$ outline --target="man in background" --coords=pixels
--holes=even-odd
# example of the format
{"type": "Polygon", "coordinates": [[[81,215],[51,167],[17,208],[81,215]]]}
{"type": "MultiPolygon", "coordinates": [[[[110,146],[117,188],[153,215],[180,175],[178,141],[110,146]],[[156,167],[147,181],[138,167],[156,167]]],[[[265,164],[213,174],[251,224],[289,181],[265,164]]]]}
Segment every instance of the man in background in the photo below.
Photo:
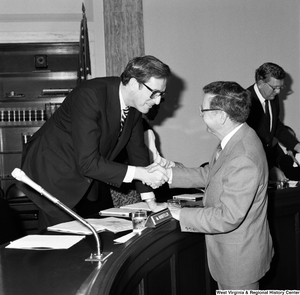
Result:
{"type": "MultiPolygon", "coordinates": [[[[254,130],[247,125],[246,120],[250,111],[251,100],[249,92],[234,82],[213,82],[204,87],[204,96],[200,114],[207,127],[207,131],[221,140],[208,165],[194,168],[178,167],[167,169],[170,187],[192,188],[205,187],[205,191],[203,199],[204,208],[178,208],[170,206],[172,216],[180,222],[181,230],[185,232],[195,232],[205,233],[208,263],[212,277],[217,281],[219,289],[227,290],[232,289],[259,289],[259,281],[269,269],[273,253],[272,240],[267,219],[267,203],[268,169],[266,157],[262,144],[254,130]]],[[[158,166],[152,165],[153,172],[158,166]]]]}
{"type": "Polygon", "coordinates": [[[276,152],[273,146],[274,142],[273,139],[275,138],[289,150],[298,153],[300,152],[300,144],[296,137],[292,135],[283,123],[279,120],[280,110],[279,92],[284,88],[285,71],[281,67],[276,64],[267,62],[260,66],[255,73],[255,84],[254,84],[248,88],[251,94],[252,104],[250,113],[247,122],[256,132],[263,144],[267,157],[270,173],[270,179],[277,181],[286,181],[288,180],[286,176],[276,164],[276,152]]]}
{"type": "MultiPolygon", "coordinates": [[[[99,212],[99,210],[113,207],[108,184],[118,187],[124,182],[128,183],[136,180],[136,188],[151,209],[156,211],[157,205],[151,186],[161,186],[167,178],[160,170],[150,174],[145,167],[150,164],[148,151],[144,143],[144,136],[142,115],[146,113],[165,96],[166,84],[170,74],[170,67],[153,56],[143,56],[132,59],[127,65],[121,77],[108,77],[92,79],[81,83],[67,96],[61,106],[31,138],[24,148],[22,159],[22,170],[34,181],[55,197],[82,216],[99,212]],[[114,161],[125,146],[129,161],[127,165],[114,161]]],[[[42,229],[50,225],[71,220],[71,217],[38,193],[20,181],[17,185],[40,209],[39,218],[39,228],[42,229]]]]}

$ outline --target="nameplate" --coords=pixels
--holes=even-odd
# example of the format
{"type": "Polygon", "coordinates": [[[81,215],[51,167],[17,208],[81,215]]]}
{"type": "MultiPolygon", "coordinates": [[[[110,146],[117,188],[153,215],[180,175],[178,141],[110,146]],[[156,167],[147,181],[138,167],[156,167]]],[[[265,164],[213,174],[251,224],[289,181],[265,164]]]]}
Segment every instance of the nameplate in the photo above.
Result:
{"type": "Polygon", "coordinates": [[[171,219],[172,219],[172,216],[170,210],[167,208],[158,212],[152,213],[148,216],[146,223],[146,227],[154,228],[166,222],[171,219]]]}

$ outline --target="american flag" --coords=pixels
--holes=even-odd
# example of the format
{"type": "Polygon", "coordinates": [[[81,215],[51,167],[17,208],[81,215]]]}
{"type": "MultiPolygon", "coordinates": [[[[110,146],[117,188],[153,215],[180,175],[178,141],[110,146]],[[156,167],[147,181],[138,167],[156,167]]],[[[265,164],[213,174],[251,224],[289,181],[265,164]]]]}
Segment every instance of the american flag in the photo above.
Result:
{"type": "Polygon", "coordinates": [[[82,11],[83,13],[80,28],[79,52],[78,76],[77,83],[78,84],[87,79],[87,75],[90,74],[91,76],[91,65],[90,58],[89,41],[87,23],[87,19],[85,13],[85,7],[83,3],[82,4],[82,11]]]}

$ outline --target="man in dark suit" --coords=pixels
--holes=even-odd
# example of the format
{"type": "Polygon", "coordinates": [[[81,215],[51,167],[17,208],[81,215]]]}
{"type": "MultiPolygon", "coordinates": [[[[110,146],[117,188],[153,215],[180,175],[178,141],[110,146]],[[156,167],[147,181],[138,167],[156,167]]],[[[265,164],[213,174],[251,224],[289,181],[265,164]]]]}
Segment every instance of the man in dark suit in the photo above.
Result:
{"type": "Polygon", "coordinates": [[[257,133],[263,144],[267,157],[270,173],[270,180],[286,181],[287,179],[283,172],[276,166],[276,151],[273,147],[273,139],[275,138],[288,149],[297,153],[300,153],[300,143],[287,129],[285,125],[279,120],[280,110],[279,97],[278,95],[284,86],[285,71],[279,66],[273,63],[265,63],[256,70],[255,77],[256,83],[248,88],[251,94],[252,102],[252,107],[247,122],[257,133]]]}
{"type": "MultiPolygon", "coordinates": [[[[22,170],[34,181],[69,207],[76,211],[81,215],[95,213],[102,209],[113,206],[107,183],[117,187],[124,183],[136,181],[136,189],[152,210],[156,210],[158,205],[155,201],[154,194],[150,186],[155,187],[162,185],[167,179],[163,172],[149,173],[145,167],[149,165],[148,151],[144,143],[142,114],[147,113],[152,106],[160,103],[161,98],[165,95],[167,80],[170,75],[169,67],[153,56],[143,56],[132,59],[127,65],[121,77],[109,77],[92,79],[79,84],[65,99],[61,106],[31,138],[24,148],[22,160],[22,170]],[[116,158],[123,148],[126,148],[130,165],[126,165],[116,162],[116,158]],[[129,112],[124,125],[120,128],[122,111],[129,106],[129,112]]],[[[17,185],[40,209],[39,221],[41,229],[53,224],[66,221],[72,218],[28,186],[20,181],[17,185]]]]}
{"type": "Polygon", "coordinates": [[[169,207],[174,218],[180,221],[181,231],[205,233],[208,263],[212,277],[218,282],[219,289],[259,289],[258,281],[269,269],[271,260],[273,255],[272,240],[267,219],[267,201],[268,169],[266,157],[261,142],[254,130],[247,125],[246,120],[249,114],[251,101],[249,92],[234,82],[213,82],[203,88],[204,92],[203,104],[200,109],[200,114],[206,124],[208,132],[219,138],[220,143],[207,166],[194,168],[178,167],[167,169],[171,188],[179,187],[184,188],[206,187],[203,199],[204,208],[187,208],[169,207]]]}

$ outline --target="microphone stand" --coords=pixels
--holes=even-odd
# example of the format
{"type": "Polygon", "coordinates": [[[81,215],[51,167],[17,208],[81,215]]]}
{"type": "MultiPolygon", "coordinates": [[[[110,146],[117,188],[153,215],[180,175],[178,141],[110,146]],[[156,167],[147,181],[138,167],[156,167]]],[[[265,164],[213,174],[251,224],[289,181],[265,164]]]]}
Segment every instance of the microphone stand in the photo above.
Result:
{"type": "Polygon", "coordinates": [[[16,179],[30,186],[42,195],[65,211],[70,215],[76,219],[90,229],[94,235],[95,239],[96,239],[97,249],[97,253],[92,253],[89,258],[85,259],[85,261],[94,261],[103,262],[106,258],[112,254],[112,252],[108,253],[102,253],[100,245],[100,239],[97,232],[93,226],[83,218],[76,213],[68,207],[63,203],[46,191],[40,186],[30,179],[21,169],[17,168],[16,168],[12,171],[11,175],[16,179]]]}

